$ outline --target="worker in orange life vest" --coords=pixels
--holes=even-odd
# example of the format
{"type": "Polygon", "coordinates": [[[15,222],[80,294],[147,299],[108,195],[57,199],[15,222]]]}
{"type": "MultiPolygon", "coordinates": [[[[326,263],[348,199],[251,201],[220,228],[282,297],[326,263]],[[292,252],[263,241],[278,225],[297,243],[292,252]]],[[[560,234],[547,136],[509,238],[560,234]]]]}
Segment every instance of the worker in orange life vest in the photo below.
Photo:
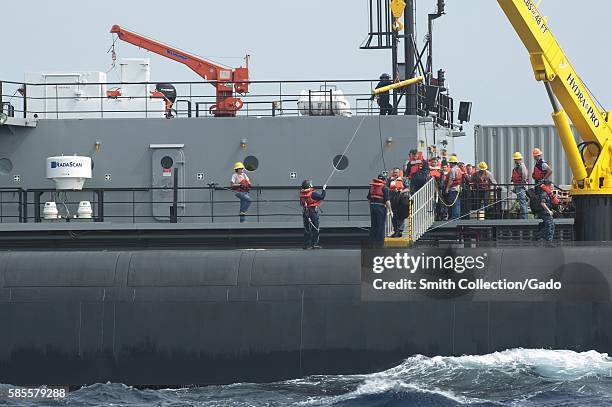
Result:
{"type": "Polygon", "coordinates": [[[535,148],[532,153],[533,157],[536,162],[532,175],[533,178],[536,183],[540,183],[545,180],[549,180],[553,172],[550,166],[543,160],[542,156],[542,152],[539,148],[535,148]]]}
{"type": "Polygon", "coordinates": [[[449,219],[458,219],[460,216],[460,203],[459,196],[461,189],[462,177],[462,173],[458,167],[458,158],[453,154],[449,159],[450,168],[445,180],[445,190],[447,204],[450,205],[450,213],[449,219]]]}
{"type": "Polygon", "coordinates": [[[370,242],[373,247],[380,247],[384,246],[386,218],[388,210],[393,216],[393,213],[390,202],[390,196],[389,189],[386,184],[386,178],[384,174],[380,174],[377,178],[373,179],[370,183],[370,188],[367,197],[370,204],[371,223],[370,234],[370,242]]]}
{"type": "Polygon", "coordinates": [[[421,169],[423,162],[423,156],[422,152],[418,152],[417,150],[411,150],[408,163],[406,169],[407,176],[409,180],[412,180],[412,176],[421,169]]]}
{"type": "Polygon", "coordinates": [[[392,221],[394,233],[391,237],[401,237],[403,228],[404,221],[408,215],[408,204],[407,199],[409,199],[410,183],[407,179],[402,176],[400,169],[396,167],[392,170],[388,185],[390,192],[390,200],[393,213],[392,221]]]}
{"type": "Polygon", "coordinates": [[[316,192],[314,188],[311,180],[304,180],[301,186],[300,195],[300,204],[303,210],[304,242],[303,249],[318,249],[322,247],[319,244],[319,206],[324,199],[326,194],[326,185],[324,185],[321,193],[316,192]]]}
{"type": "Polygon", "coordinates": [[[528,219],[528,211],[527,190],[526,185],[528,182],[528,171],[523,161],[523,155],[519,152],[515,152],[513,157],[515,164],[512,173],[511,181],[514,186],[513,191],[517,197],[517,202],[519,206],[519,219],[528,219]]]}
{"type": "Polygon", "coordinates": [[[472,180],[475,186],[475,195],[476,209],[480,209],[488,206],[491,198],[494,187],[497,183],[491,172],[488,171],[488,166],[486,162],[483,161],[478,164],[478,171],[473,175],[472,180]]]}
{"type": "Polygon", "coordinates": [[[430,176],[434,178],[439,182],[440,182],[442,175],[442,168],[437,157],[434,157],[430,159],[429,166],[430,172],[430,176]]]}
{"type": "MultiPolygon", "coordinates": [[[[438,157],[432,157],[429,162],[430,172],[430,176],[436,180],[436,185],[439,191],[443,191],[444,187],[443,180],[443,171],[442,166],[438,157]]],[[[438,200],[436,204],[435,211],[435,216],[436,220],[443,220],[446,216],[446,207],[438,200]]]]}
{"type": "Polygon", "coordinates": [[[471,208],[471,201],[472,197],[470,184],[471,178],[468,174],[468,170],[466,164],[460,161],[458,164],[458,168],[460,169],[461,173],[461,185],[462,187],[460,192],[461,210],[461,215],[463,216],[468,214],[471,208]]]}
{"type": "Polygon", "coordinates": [[[245,168],[242,162],[236,162],[234,166],[234,173],[231,178],[231,188],[235,193],[235,195],[240,201],[239,218],[241,223],[245,222],[247,212],[253,200],[248,193],[251,186],[250,180],[246,173],[244,172],[245,168]]]}
{"type": "Polygon", "coordinates": [[[555,227],[552,208],[558,204],[558,198],[553,194],[552,183],[548,180],[543,180],[536,185],[535,189],[540,201],[540,207],[533,213],[543,221],[538,224],[538,229],[535,235],[535,240],[543,240],[550,242],[553,240],[555,227]]]}

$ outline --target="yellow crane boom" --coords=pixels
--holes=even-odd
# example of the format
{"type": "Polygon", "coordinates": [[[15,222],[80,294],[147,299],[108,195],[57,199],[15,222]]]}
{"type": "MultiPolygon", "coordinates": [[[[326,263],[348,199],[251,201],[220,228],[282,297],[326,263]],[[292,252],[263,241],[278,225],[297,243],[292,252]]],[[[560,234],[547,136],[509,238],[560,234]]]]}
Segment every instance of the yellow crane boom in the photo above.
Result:
{"type": "Polygon", "coordinates": [[[609,113],[600,109],[569,61],[550,29],[546,20],[532,0],[498,0],[499,4],[527,49],[536,79],[545,83],[554,108],[553,119],[557,128],[574,176],[572,195],[589,195],[612,194],[612,182],[611,141],[612,131],[609,121],[609,113]],[[567,121],[566,112],[580,136],[586,143],[584,153],[580,155],[567,121]]]}
{"type": "Polygon", "coordinates": [[[612,241],[612,130],[610,126],[611,114],[599,107],[583,82],[572,66],[550,29],[547,20],[540,12],[533,0],[497,0],[502,9],[527,49],[536,79],[544,83],[553,107],[553,119],[574,176],[571,193],[575,209],[574,228],[576,239],[582,241],[612,241]],[[576,145],[568,120],[568,115],[583,142],[576,145]]]}

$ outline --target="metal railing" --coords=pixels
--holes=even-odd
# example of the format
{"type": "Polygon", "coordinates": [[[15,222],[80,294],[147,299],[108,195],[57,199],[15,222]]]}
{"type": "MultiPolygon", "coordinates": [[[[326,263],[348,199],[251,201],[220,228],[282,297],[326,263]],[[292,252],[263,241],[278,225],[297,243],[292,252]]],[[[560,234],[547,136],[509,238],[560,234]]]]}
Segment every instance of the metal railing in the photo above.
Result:
{"type": "MultiPolygon", "coordinates": [[[[209,223],[238,220],[239,202],[231,189],[212,184],[204,187],[172,187],[168,188],[152,187],[120,188],[87,188],[77,191],[60,191],[50,188],[21,189],[17,188],[0,188],[0,222],[23,223],[45,221],[44,210],[45,202],[55,201],[60,217],[59,221],[69,222],[74,221],[136,223],[154,222],[171,223],[209,223]],[[91,219],[84,219],[76,216],[79,202],[90,201],[93,211],[91,219]],[[166,200],[153,199],[153,192],[162,193],[166,200]]],[[[249,193],[253,201],[247,215],[248,222],[302,221],[302,209],[299,203],[298,195],[299,188],[288,186],[254,186],[249,193]]],[[[330,186],[321,213],[321,217],[339,221],[364,221],[370,218],[366,196],[369,186],[330,186]]]]}
{"type": "MultiPolygon", "coordinates": [[[[167,113],[162,99],[152,96],[151,92],[158,82],[116,82],[94,83],[75,80],[63,83],[31,83],[0,81],[0,108],[8,115],[14,117],[55,119],[70,118],[152,117],[165,117],[167,113]],[[106,91],[118,88],[130,90],[119,96],[108,96],[106,91]]],[[[370,79],[346,80],[250,81],[251,93],[235,96],[243,99],[244,107],[237,112],[237,116],[300,116],[361,115],[378,115],[380,109],[371,98],[372,92],[379,80],[370,79]],[[332,108],[335,103],[335,89],[341,90],[349,106],[332,108]]],[[[204,117],[213,116],[209,108],[217,102],[213,86],[216,82],[170,82],[176,87],[177,97],[170,112],[172,117],[204,117]]],[[[453,125],[454,109],[451,96],[441,93],[434,107],[425,105],[423,85],[418,84],[417,109],[419,115],[427,116],[429,111],[435,111],[440,126],[449,127],[453,125]]],[[[403,114],[406,109],[406,98],[400,98],[400,103],[394,113],[403,114]]],[[[400,96],[404,90],[399,90],[400,96]]]]}
{"type": "MultiPolygon", "coordinates": [[[[404,223],[403,228],[404,238],[408,238],[409,243],[416,241],[431,227],[435,221],[435,211],[438,198],[438,190],[435,179],[431,178],[428,182],[411,196],[409,201],[408,216],[404,223]]],[[[390,236],[394,233],[391,214],[388,214],[386,225],[386,236],[390,236]]]]}
{"type": "MultiPolygon", "coordinates": [[[[513,184],[497,184],[488,188],[472,187],[468,184],[463,186],[459,196],[461,218],[465,220],[494,220],[515,219],[519,218],[520,208],[513,184]]],[[[403,226],[403,237],[408,239],[410,244],[420,239],[437,220],[448,220],[448,205],[444,205],[445,195],[440,192],[441,189],[436,180],[432,178],[409,198],[409,215],[403,226]]],[[[568,192],[557,188],[553,191],[559,197],[559,204],[554,216],[561,218],[570,218],[574,216],[574,208],[571,202],[568,192]]],[[[386,225],[386,236],[390,236],[394,233],[391,214],[388,214],[386,225]]],[[[534,216],[529,208],[529,203],[527,198],[527,207],[529,216],[534,216]]],[[[531,188],[535,184],[525,185],[526,188],[531,188]]]]}
{"type": "MultiPolygon", "coordinates": [[[[514,192],[514,184],[495,184],[488,188],[484,188],[463,184],[459,197],[460,207],[460,213],[463,219],[476,219],[480,220],[491,219],[516,219],[520,218],[520,207],[517,196],[514,192]]],[[[559,205],[556,211],[556,216],[563,218],[573,217],[575,210],[573,206],[568,192],[557,188],[554,192],[559,196],[559,205]]],[[[440,203],[437,208],[436,213],[437,220],[443,220],[447,218],[448,212],[443,204],[440,203]]],[[[532,188],[536,184],[527,184],[525,188],[532,188]]],[[[527,206],[530,216],[533,216],[529,208],[529,203],[527,198],[527,206]]],[[[446,200],[445,196],[441,195],[441,200],[446,200]]]]}
{"type": "Polygon", "coordinates": [[[417,241],[432,226],[435,221],[435,208],[438,196],[437,191],[436,179],[431,179],[412,196],[410,202],[410,208],[407,228],[408,236],[411,242],[417,241]]]}

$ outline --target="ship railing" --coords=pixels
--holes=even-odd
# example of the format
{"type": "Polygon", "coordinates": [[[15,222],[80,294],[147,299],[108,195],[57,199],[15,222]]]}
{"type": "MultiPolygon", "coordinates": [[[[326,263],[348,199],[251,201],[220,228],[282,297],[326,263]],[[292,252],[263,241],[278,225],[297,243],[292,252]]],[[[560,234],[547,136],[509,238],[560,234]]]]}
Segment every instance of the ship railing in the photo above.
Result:
{"type": "MultiPolygon", "coordinates": [[[[19,211],[11,217],[4,213],[4,221],[19,222],[46,222],[43,209],[45,202],[55,202],[62,221],[82,221],[83,219],[76,216],[79,203],[83,201],[90,201],[92,208],[92,217],[86,221],[99,222],[144,223],[156,222],[183,223],[208,223],[238,221],[239,203],[233,190],[213,184],[200,187],[186,187],[164,188],[160,187],[116,188],[87,188],[77,191],[60,191],[49,188],[39,188],[23,190],[19,196],[19,211]]],[[[298,194],[299,188],[291,186],[254,186],[250,192],[253,202],[247,214],[248,222],[302,221],[302,209],[299,203],[298,194]]],[[[370,218],[366,196],[369,186],[329,186],[327,196],[321,211],[321,217],[339,222],[349,222],[366,221],[370,218]]]]}
{"type": "MultiPolygon", "coordinates": [[[[488,187],[481,187],[477,185],[471,185],[463,183],[459,197],[460,213],[463,219],[489,220],[519,219],[521,210],[519,201],[514,184],[495,184],[488,187]]],[[[560,187],[555,187],[554,192],[559,198],[559,204],[556,210],[555,216],[559,218],[573,218],[575,213],[568,190],[561,189],[560,187]]],[[[444,219],[444,214],[450,210],[446,207],[450,204],[444,195],[441,195],[438,207],[438,219],[444,219]]],[[[525,196],[528,216],[534,217],[529,208],[528,197],[525,196]]],[[[533,188],[536,184],[525,184],[524,189],[533,188]]]]}
{"type": "Polygon", "coordinates": [[[406,229],[410,242],[418,241],[425,232],[432,226],[435,221],[435,210],[437,199],[437,189],[436,180],[432,178],[422,187],[411,196],[409,210],[409,216],[406,223],[406,229]]]}
{"type": "MultiPolygon", "coordinates": [[[[416,192],[410,196],[408,207],[408,216],[404,222],[402,230],[402,237],[407,238],[410,243],[416,241],[435,223],[435,212],[437,200],[437,187],[436,180],[432,178],[416,192]]],[[[392,236],[394,232],[391,213],[388,212],[386,226],[386,237],[392,236]]]]}
{"type": "MultiPolygon", "coordinates": [[[[67,221],[75,215],[80,201],[90,201],[94,212],[92,220],[98,222],[212,222],[237,220],[238,202],[232,191],[215,183],[200,187],[180,187],[172,188],[150,187],[124,188],[86,188],[80,191],[59,191],[51,188],[35,189],[24,189],[16,187],[0,187],[0,223],[31,222],[40,222],[44,220],[43,208],[46,201],[54,201],[67,221]]],[[[459,198],[462,219],[483,220],[518,219],[520,209],[512,184],[504,184],[485,189],[463,187],[459,198]]],[[[249,221],[263,222],[274,221],[301,221],[302,212],[297,199],[297,186],[256,186],[250,191],[253,202],[247,216],[249,221]]],[[[368,204],[366,198],[368,186],[330,186],[321,215],[325,219],[337,221],[368,221],[370,217],[368,204]]],[[[431,209],[431,180],[426,189],[417,191],[411,198],[411,215],[406,223],[407,236],[417,240],[428,226],[432,211],[436,220],[446,220],[449,212],[447,198],[444,194],[437,193],[433,211],[431,209]]],[[[570,218],[574,216],[574,210],[568,191],[556,189],[560,204],[556,216],[570,218]]],[[[391,219],[389,219],[387,233],[392,234],[391,219]]]]}
{"type": "Polygon", "coordinates": [[[24,189],[17,187],[0,187],[0,223],[22,223],[27,216],[26,193],[24,189]]]}
{"type": "MultiPolygon", "coordinates": [[[[157,82],[106,82],[102,83],[86,82],[75,79],[60,83],[32,83],[0,81],[0,109],[10,117],[49,119],[128,118],[214,117],[211,107],[217,103],[212,81],[186,82],[171,82],[177,90],[177,96],[171,110],[167,111],[162,99],[151,95],[157,82]],[[107,94],[107,90],[121,89],[121,94],[107,94]]],[[[378,104],[370,97],[379,79],[338,79],[340,80],[250,81],[250,93],[233,95],[242,99],[244,106],[236,112],[236,116],[276,117],[281,116],[358,116],[379,114],[378,104]]],[[[433,106],[426,98],[425,85],[418,84],[416,114],[425,117],[433,113],[439,124],[449,128],[454,122],[454,108],[452,100],[448,95],[441,93],[433,106]]],[[[393,113],[404,114],[407,108],[404,90],[397,90],[399,102],[393,113]]]]}
{"type": "MultiPolygon", "coordinates": [[[[521,208],[514,184],[496,184],[486,188],[464,184],[457,199],[460,207],[460,215],[462,220],[498,220],[521,219],[521,208]]],[[[433,224],[436,221],[445,221],[449,219],[450,208],[454,202],[450,202],[447,195],[443,192],[435,179],[430,179],[424,186],[411,196],[408,211],[409,215],[404,224],[403,231],[403,237],[413,242],[421,238],[433,224]]],[[[555,218],[574,218],[575,212],[568,191],[556,186],[553,192],[558,198],[559,204],[555,211],[555,218]]],[[[388,214],[386,226],[386,236],[391,236],[394,232],[392,224],[392,216],[388,214]]],[[[528,198],[525,196],[528,218],[536,217],[529,208],[528,198]]],[[[531,188],[536,184],[525,184],[524,189],[531,188]]]]}

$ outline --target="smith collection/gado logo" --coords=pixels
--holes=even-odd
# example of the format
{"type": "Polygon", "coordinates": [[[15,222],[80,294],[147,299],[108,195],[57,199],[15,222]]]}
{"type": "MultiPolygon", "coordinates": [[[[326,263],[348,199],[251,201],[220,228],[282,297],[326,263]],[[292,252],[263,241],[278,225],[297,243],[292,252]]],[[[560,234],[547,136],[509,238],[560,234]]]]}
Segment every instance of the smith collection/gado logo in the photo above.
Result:
{"type": "Polygon", "coordinates": [[[547,252],[546,265],[551,271],[543,271],[540,266],[508,250],[493,248],[449,248],[408,249],[402,250],[364,248],[361,253],[361,292],[363,301],[413,301],[455,299],[478,301],[542,301],[555,296],[566,288],[561,279],[564,265],[563,255],[555,250],[547,252]]]}
{"type": "Polygon", "coordinates": [[[84,163],[80,162],[72,162],[74,161],[67,162],[63,162],[51,161],[50,164],[52,169],[57,168],[82,168],[84,163]]]}

